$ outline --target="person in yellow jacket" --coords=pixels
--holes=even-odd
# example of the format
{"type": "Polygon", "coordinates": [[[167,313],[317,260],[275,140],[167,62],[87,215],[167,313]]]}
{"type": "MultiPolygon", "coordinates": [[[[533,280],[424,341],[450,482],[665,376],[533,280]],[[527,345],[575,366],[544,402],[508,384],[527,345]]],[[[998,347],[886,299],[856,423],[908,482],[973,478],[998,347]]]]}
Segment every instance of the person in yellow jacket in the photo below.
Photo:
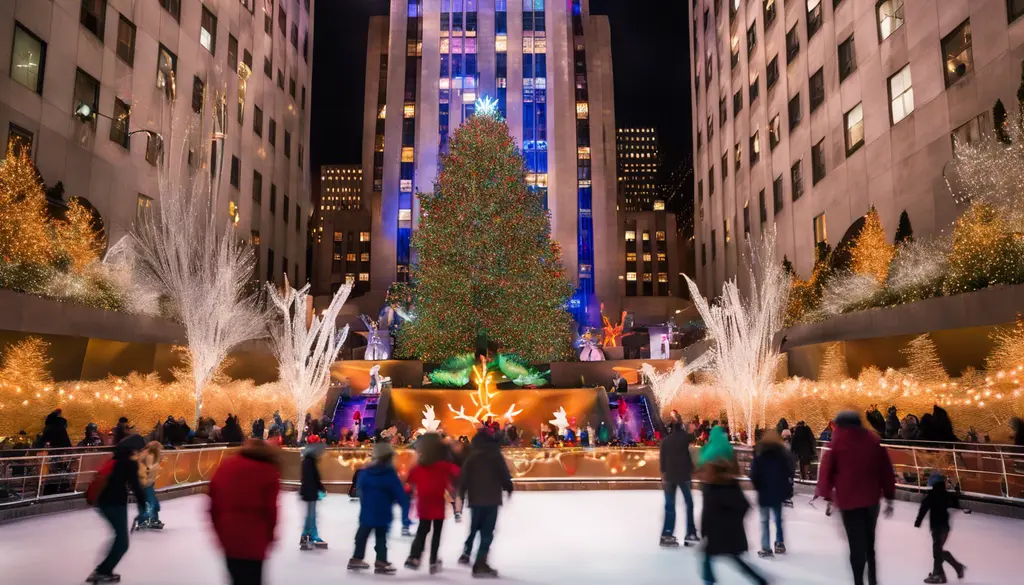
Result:
{"type": "Polygon", "coordinates": [[[150,441],[139,455],[139,476],[140,482],[146,495],[146,512],[137,517],[131,529],[151,529],[160,530],[165,526],[159,519],[160,505],[155,492],[155,484],[160,472],[162,456],[162,445],[157,441],[150,441]]]}

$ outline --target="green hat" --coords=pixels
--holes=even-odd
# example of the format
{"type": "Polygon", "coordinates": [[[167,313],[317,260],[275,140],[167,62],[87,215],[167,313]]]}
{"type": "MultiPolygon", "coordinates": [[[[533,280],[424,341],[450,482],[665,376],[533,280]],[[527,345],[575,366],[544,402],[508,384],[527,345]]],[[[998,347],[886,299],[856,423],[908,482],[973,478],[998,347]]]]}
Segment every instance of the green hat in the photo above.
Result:
{"type": "Polygon", "coordinates": [[[711,429],[708,442],[700,451],[698,459],[698,465],[703,465],[708,462],[723,459],[730,460],[734,458],[734,451],[722,426],[716,426],[711,429]]]}

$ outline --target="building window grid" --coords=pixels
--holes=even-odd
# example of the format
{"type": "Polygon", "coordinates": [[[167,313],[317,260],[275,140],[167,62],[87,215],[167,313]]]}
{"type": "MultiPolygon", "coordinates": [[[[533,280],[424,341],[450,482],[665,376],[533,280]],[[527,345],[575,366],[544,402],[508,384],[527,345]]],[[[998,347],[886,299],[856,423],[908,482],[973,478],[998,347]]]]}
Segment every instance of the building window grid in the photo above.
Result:
{"type": "Polygon", "coordinates": [[[791,199],[794,203],[801,198],[804,192],[802,169],[802,160],[798,160],[791,166],[791,199]]]}
{"type": "Polygon", "coordinates": [[[942,40],[941,44],[945,63],[945,80],[947,89],[961,79],[965,77],[973,71],[973,53],[970,21],[968,18],[942,40]]]}
{"type": "Polygon", "coordinates": [[[81,25],[91,32],[102,44],[104,41],[105,18],[107,5],[107,0],[81,0],[80,7],[80,21],[81,25]]]}
{"type": "Polygon", "coordinates": [[[864,144],[865,139],[864,134],[863,111],[862,104],[858,104],[844,115],[845,129],[845,136],[847,157],[851,155],[864,144]]]}
{"type": "Polygon", "coordinates": [[[879,38],[883,41],[893,34],[897,30],[903,26],[904,22],[904,0],[881,0],[876,6],[876,11],[878,26],[879,38]]]}
{"type": "Polygon", "coordinates": [[[10,67],[10,76],[21,85],[38,94],[42,94],[46,57],[47,43],[19,22],[15,22],[13,46],[10,67]]]}
{"type": "Polygon", "coordinates": [[[914,112],[914,96],[912,84],[910,65],[909,63],[891,77],[888,82],[891,107],[890,110],[892,124],[896,124],[914,112]]]}
{"type": "Polygon", "coordinates": [[[807,23],[808,39],[812,38],[822,27],[823,20],[821,0],[807,0],[807,23]]]}
{"type": "Polygon", "coordinates": [[[825,177],[826,173],[825,148],[825,139],[823,138],[812,147],[812,184],[815,185],[825,177]]]}
{"type": "Polygon", "coordinates": [[[119,58],[130,67],[133,67],[136,38],[136,25],[122,15],[119,15],[118,30],[116,53],[119,58]]]}
{"type": "Polygon", "coordinates": [[[823,72],[823,68],[819,68],[811,77],[809,81],[810,112],[813,113],[824,103],[825,97],[825,90],[823,72]]]}
{"type": "Polygon", "coordinates": [[[847,79],[857,68],[857,63],[854,39],[854,35],[852,34],[838,46],[839,75],[841,83],[847,79]]]}

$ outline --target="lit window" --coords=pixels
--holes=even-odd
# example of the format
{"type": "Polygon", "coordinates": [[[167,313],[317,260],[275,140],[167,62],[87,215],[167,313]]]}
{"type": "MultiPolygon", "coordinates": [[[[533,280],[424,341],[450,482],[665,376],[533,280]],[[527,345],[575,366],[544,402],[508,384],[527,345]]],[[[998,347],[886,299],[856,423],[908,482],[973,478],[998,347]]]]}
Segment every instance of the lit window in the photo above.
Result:
{"type": "Polygon", "coordinates": [[[815,245],[818,245],[827,242],[826,223],[825,213],[823,213],[813,218],[813,229],[815,245]]]}
{"type": "Polygon", "coordinates": [[[909,64],[889,79],[889,84],[891,107],[892,123],[895,124],[899,122],[914,111],[914,99],[911,76],[911,72],[909,64]]]}
{"type": "Polygon", "coordinates": [[[846,138],[846,147],[848,156],[854,152],[859,147],[864,144],[864,136],[863,113],[862,104],[858,104],[845,115],[846,138]]]}
{"type": "MultiPolygon", "coordinates": [[[[664,231],[660,231],[660,230],[656,232],[656,240],[659,241],[665,241],[666,236],[666,232],[664,231]]],[[[646,237],[645,240],[647,239],[646,237]]]]}
{"type": "Polygon", "coordinates": [[[170,87],[176,74],[176,55],[161,44],[159,47],[157,67],[157,87],[163,89],[170,87]]]}
{"type": "Polygon", "coordinates": [[[415,118],[415,108],[416,110],[415,104],[404,104],[404,118],[415,118]]]}
{"type": "Polygon", "coordinates": [[[130,66],[133,66],[135,48],[136,28],[134,24],[123,16],[119,16],[119,20],[116,53],[120,59],[130,66]]]}
{"type": "Polygon", "coordinates": [[[877,5],[877,14],[880,37],[883,41],[904,24],[904,0],[884,0],[877,5]]]}
{"type": "Polygon", "coordinates": [[[411,209],[400,209],[398,213],[398,219],[400,222],[407,221],[411,221],[411,209]]]}
{"type": "Polygon", "coordinates": [[[140,193],[141,194],[137,194],[137,198],[136,221],[138,222],[142,220],[147,212],[151,209],[152,202],[152,198],[140,193]]]}
{"type": "Polygon", "coordinates": [[[643,281],[646,282],[652,282],[652,273],[645,272],[644,274],[643,272],[643,281]]]}
{"type": "Polygon", "coordinates": [[[45,65],[46,43],[20,24],[16,23],[14,34],[14,42],[11,63],[10,76],[16,81],[25,87],[36,93],[41,93],[43,80],[43,69],[45,65]]]}
{"type": "Polygon", "coordinates": [[[667,261],[667,254],[664,252],[658,252],[657,255],[657,259],[659,262],[663,262],[667,261]]]}
{"type": "Polygon", "coordinates": [[[642,232],[642,241],[649,241],[650,237],[650,232],[646,230],[642,232]]]}
{"type": "Polygon", "coordinates": [[[401,162],[406,163],[410,163],[414,162],[414,151],[413,147],[403,147],[401,153],[401,162]]]}
{"type": "Polygon", "coordinates": [[[636,239],[636,232],[633,230],[627,230],[625,233],[625,240],[628,241],[635,241],[636,239]]]}
{"type": "Polygon", "coordinates": [[[347,254],[346,255],[346,261],[353,262],[355,262],[357,257],[356,253],[349,253],[347,254]]]}
{"type": "Polygon", "coordinates": [[[215,53],[216,43],[217,18],[204,5],[202,9],[200,37],[200,44],[212,54],[215,53]]]}
{"type": "Polygon", "coordinates": [[[668,278],[667,273],[658,273],[658,282],[661,283],[666,283],[668,282],[668,278]]]}
{"type": "Polygon", "coordinates": [[[955,30],[942,40],[942,51],[946,63],[945,74],[946,86],[949,87],[971,72],[973,68],[973,58],[971,28],[969,20],[966,20],[955,30]]]}
{"type": "Polygon", "coordinates": [[[400,182],[400,192],[407,193],[412,191],[412,179],[401,179],[400,182]]]}
{"type": "Polygon", "coordinates": [[[578,101],[576,104],[576,111],[578,119],[587,119],[589,116],[589,107],[588,102],[584,101],[578,101]]]}
{"type": "Polygon", "coordinates": [[[652,261],[652,254],[650,253],[644,253],[642,256],[644,262],[648,262],[648,263],[652,261]]]}
{"type": "Polygon", "coordinates": [[[635,282],[637,279],[637,273],[635,272],[627,272],[626,275],[626,280],[628,281],[635,282]]]}
{"type": "Polygon", "coordinates": [[[360,232],[360,242],[369,242],[370,240],[370,232],[360,232]]]}
{"type": "Polygon", "coordinates": [[[503,34],[500,34],[495,36],[495,48],[496,52],[501,53],[507,52],[507,35],[503,34]]]}
{"type": "Polygon", "coordinates": [[[635,252],[627,252],[626,257],[626,261],[629,262],[636,262],[637,258],[637,253],[635,252]]]}
{"type": "Polygon", "coordinates": [[[363,262],[368,262],[370,258],[370,254],[368,252],[364,252],[360,254],[360,260],[363,262]]]}
{"type": "Polygon", "coordinates": [[[386,119],[386,105],[382,105],[379,110],[378,115],[378,119],[382,120],[386,119]]]}
{"type": "Polygon", "coordinates": [[[367,273],[359,273],[359,281],[364,282],[370,281],[369,280],[369,274],[367,273]]]}
{"type": "Polygon", "coordinates": [[[341,261],[342,259],[342,255],[339,253],[334,253],[333,256],[333,260],[336,261],[341,261]]]}
{"type": "Polygon", "coordinates": [[[355,282],[355,274],[353,273],[346,273],[345,278],[346,285],[347,284],[351,284],[355,282]]]}
{"type": "Polygon", "coordinates": [[[665,201],[660,199],[654,201],[653,208],[654,211],[661,211],[665,210],[665,201]]]}
{"type": "Polygon", "coordinates": [[[591,157],[591,150],[589,146],[579,146],[578,149],[578,160],[589,160],[591,157]]]}

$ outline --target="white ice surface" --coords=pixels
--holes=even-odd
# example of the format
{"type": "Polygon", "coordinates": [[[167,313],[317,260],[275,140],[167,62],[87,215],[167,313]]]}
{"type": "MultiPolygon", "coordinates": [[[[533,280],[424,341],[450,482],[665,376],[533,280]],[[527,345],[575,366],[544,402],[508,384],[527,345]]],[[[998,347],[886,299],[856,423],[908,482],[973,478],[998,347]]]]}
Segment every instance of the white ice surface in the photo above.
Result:
{"type": "MultiPolygon", "coordinates": [[[[522,584],[577,584],[596,585],[699,584],[699,554],[696,549],[665,550],[658,547],[664,499],[659,491],[517,492],[501,512],[490,563],[501,572],[503,582],[522,584]]],[[[399,568],[398,576],[351,575],[344,568],[351,553],[359,505],[333,494],[320,504],[319,533],[332,545],[329,551],[300,552],[297,547],[304,512],[295,492],[282,493],[278,541],[267,566],[266,581],[272,585],[316,585],[338,583],[472,583],[468,569],[455,565],[469,524],[446,521],[442,549],[445,571],[436,577],[399,568]]],[[[0,585],[68,585],[81,583],[101,557],[109,537],[108,527],[94,510],[86,510],[24,520],[0,527],[0,585]]],[[[117,569],[126,584],[165,585],[210,585],[227,583],[222,562],[207,519],[205,495],[164,501],[161,515],[166,530],[132,534],[130,549],[117,569]]],[[[747,555],[775,584],[798,585],[852,583],[840,520],[808,505],[808,496],[797,496],[795,508],[785,510],[787,556],[765,561],[747,555]]],[[[1024,571],[1024,521],[975,514],[967,516],[956,513],[947,549],[968,566],[966,585],[1019,585],[1024,571]]],[[[913,528],[916,505],[898,502],[894,518],[880,520],[878,546],[881,585],[909,585],[921,582],[932,566],[928,528],[913,528]]],[[[389,541],[390,560],[400,566],[408,553],[411,539],[401,537],[395,528],[389,541]]],[[[728,562],[715,564],[720,585],[747,583],[728,562]]],[[[747,536],[753,550],[760,536],[758,514],[753,509],[747,518],[747,536]]],[[[677,536],[681,537],[685,516],[681,500],[678,505],[677,536]]],[[[371,541],[367,560],[374,560],[371,541]]],[[[698,513],[701,497],[694,491],[698,513]]]]}

